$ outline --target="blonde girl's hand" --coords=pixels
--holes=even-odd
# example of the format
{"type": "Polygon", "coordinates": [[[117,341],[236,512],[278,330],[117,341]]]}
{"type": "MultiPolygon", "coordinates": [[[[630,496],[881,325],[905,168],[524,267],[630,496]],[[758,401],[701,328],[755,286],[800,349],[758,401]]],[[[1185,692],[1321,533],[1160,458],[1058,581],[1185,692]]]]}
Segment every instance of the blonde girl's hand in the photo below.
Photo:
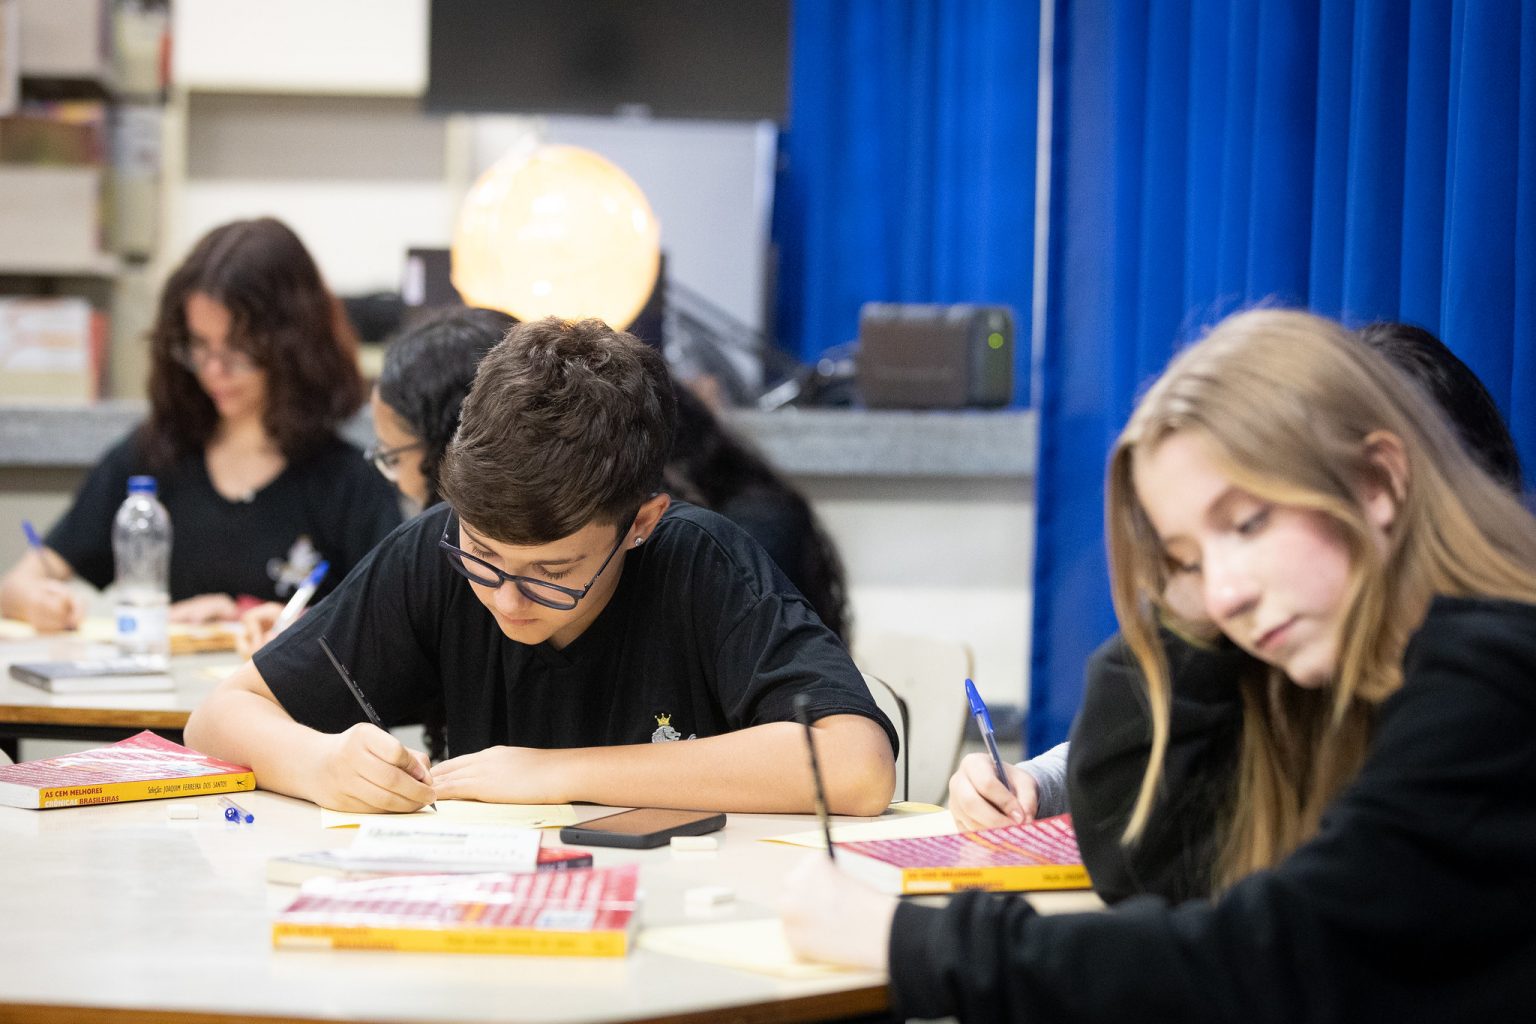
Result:
{"type": "Polygon", "coordinates": [[[984,753],[973,753],[965,757],[950,780],[948,807],[960,828],[967,831],[1027,823],[1033,819],[1038,808],[1038,790],[1034,777],[1019,767],[1005,762],[1003,768],[1013,788],[1013,793],[998,780],[991,757],[984,753]]]}
{"type": "Polygon", "coordinates": [[[895,898],[881,893],[839,871],[824,852],[808,856],[788,875],[778,904],[787,940],[794,953],[803,959],[874,970],[886,970],[891,923],[898,903],[895,898]]]}

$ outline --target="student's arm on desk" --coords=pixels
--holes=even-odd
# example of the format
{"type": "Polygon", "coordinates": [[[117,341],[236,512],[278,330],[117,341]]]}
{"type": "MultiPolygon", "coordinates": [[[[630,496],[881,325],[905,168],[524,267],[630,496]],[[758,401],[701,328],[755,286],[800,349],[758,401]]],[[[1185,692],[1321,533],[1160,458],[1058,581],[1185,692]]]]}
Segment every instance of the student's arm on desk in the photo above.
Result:
{"type": "MultiPolygon", "coordinates": [[[[713,737],[676,742],[565,749],[495,747],[442,762],[432,772],[438,799],[467,799],[519,803],[560,803],[581,801],[618,806],[677,807],[742,812],[809,813],[815,805],[803,727],[791,722],[772,722],[713,737]]],[[[828,807],[832,813],[867,816],[881,813],[888,804],[895,785],[894,760],[889,739],[877,723],[860,715],[842,714],[820,718],[813,725],[828,807]]]]}
{"type": "Polygon", "coordinates": [[[424,755],[409,750],[389,733],[364,722],[337,734],[322,733],[293,721],[273,695],[252,662],[247,662],[223,681],[191,715],[184,732],[189,747],[253,769],[261,788],[303,798],[332,809],[350,811],[414,811],[435,799],[424,755]]]}
{"type": "Polygon", "coordinates": [[[40,632],[46,633],[77,628],[83,620],[85,612],[84,600],[68,584],[74,572],[66,561],[49,547],[29,549],[18,562],[0,581],[0,616],[28,622],[40,632]]]}

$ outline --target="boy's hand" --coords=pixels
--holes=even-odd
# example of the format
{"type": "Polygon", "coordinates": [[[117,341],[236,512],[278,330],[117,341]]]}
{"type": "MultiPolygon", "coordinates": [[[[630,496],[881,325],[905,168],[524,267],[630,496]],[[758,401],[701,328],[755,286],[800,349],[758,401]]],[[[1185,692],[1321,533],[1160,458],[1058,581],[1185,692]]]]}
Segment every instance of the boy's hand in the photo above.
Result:
{"type": "Polygon", "coordinates": [[[566,790],[570,780],[560,766],[562,751],[508,746],[497,746],[440,762],[433,771],[434,786],[439,798],[527,804],[565,803],[573,799],[566,790]]]}
{"type": "Polygon", "coordinates": [[[875,970],[886,970],[890,930],[897,903],[896,899],[876,891],[840,872],[823,852],[807,857],[788,875],[778,904],[787,939],[794,952],[801,958],[875,970]]]}
{"type": "Polygon", "coordinates": [[[78,628],[84,617],[85,607],[83,599],[65,582],[52,579],[43,579],[30,586],[25,596],[23,617],[40,633],[51,633],[78,628]]]}
{"type": "Polygon", "coordinates": [[[1005,761],[1003,767],[1017,795],[1011,794],[997,778],[991,757],[983,752],[965,756],[949,783],[949,808],[960,828],[966,831],[1026,823],[1032,820],[1038,807],[1038,791],[1033,775],[1005,761]]]}
{"type": "Polygon", "coordinates": [[[322,789],[312,797],[316,803],[335,810],[362,812],[405,812],[417,810],[441,796],[434,789],[425,754],[409,750],[389,733],[367,723],[358,723],[344,732],[330,737],[331,743],[319,774],[322,789]]]}

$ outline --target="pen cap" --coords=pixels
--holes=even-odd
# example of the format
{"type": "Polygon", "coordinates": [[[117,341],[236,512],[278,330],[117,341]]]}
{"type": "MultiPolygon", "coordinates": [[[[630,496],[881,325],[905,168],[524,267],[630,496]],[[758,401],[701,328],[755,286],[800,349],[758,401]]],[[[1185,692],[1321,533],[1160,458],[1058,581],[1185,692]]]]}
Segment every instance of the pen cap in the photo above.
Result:
{"type": "Polygon", "coordinates": [[[988,711],[971,679],[967,678],[964,683],[971,714],[982,719],[987,729],[992,728],[988,711]]]}

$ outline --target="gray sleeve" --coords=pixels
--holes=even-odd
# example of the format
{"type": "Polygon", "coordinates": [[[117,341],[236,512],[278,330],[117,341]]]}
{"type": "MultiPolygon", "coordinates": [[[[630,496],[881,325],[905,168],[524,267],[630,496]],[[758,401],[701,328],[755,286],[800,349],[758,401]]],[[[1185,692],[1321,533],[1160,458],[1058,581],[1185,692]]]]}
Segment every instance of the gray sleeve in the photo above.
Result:
{"type": "Polygon", "coordinates": [[[1035,779],[1039,796],[1036,817],[1046,817],[1065,813],[1069,810],[1066,780],[1069,743],[1064,742],[1018,765],[1035,779]]]}

